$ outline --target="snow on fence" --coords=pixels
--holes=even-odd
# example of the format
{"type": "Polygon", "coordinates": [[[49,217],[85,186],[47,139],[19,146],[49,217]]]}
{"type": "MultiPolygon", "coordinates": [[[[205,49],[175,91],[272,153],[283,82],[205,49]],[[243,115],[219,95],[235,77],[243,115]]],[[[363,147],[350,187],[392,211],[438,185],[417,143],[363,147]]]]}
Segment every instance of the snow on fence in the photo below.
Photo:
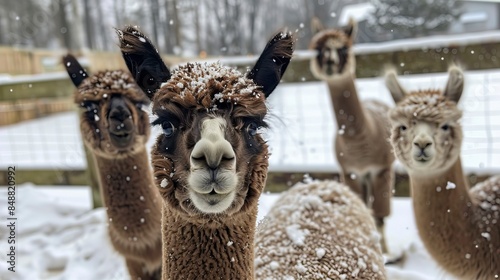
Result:
{"type": "MultiPolygon", "coordinates": [[[[333,152],[333,137],[336,127],[326,85],[321,82],[306,82],[281,84],[269,99],[271,129],[265,132],[272,154],[270,158],[270,171],[293,172],[337,172],[338,168],[333,152]]],[[[0,168],[15,164],[20,169],[45,169],[82,170],[87,166],[79,129],[78,117],[74,111],[10,126],[0,127],[0,168]]],[[[468,172],[491,174],[500,172],[500,70],[488,70],[486,71],[466,71],[465,76],[465,90],[460,105],[464,112],[462,123],[465,137],[462,148],[462,163],[468,172]]],[[[361,99],[375,98],[392,106],[394,104],[381,78],[357,79],[356,83],[361,99]]],[[[408,89],[429,88],[443,88],[447,78],[446,73],[401,76],[401,81],[408,89]]],[[[154,128],[150,146],[154,141],[154,134],[160,132],[154,128]]]]}

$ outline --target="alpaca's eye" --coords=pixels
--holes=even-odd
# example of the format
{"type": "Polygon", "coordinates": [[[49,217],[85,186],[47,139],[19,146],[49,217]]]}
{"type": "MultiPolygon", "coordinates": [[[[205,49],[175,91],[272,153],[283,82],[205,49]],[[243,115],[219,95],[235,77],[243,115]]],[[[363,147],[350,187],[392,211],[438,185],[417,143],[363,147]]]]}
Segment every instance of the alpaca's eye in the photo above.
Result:
{"type": "Polygon", "coordinates": [[[406,131],[407,129],[407,127],[403,125],[402,124],[399,128],[400,131],[406,131]]]}
{"type": "Polygon", "coordinates": [[[163,122],[161,126],[162,126],[163,132],[165,136],[166,137],[170,137],[174,135],[175,129],[174,125],[170,122],[168,121],[164,121],[166,122],[163,122]]]}
{"type": "Polygon", "coordinates": [[[246,127],[247,133],[251,136],[255,136],[257,133],[258,127],[256,123],[252,122],[249,125],[248,123],[247,129],[246,127]]]}
{"type": "Polygon", "coordinates": [[[446,125],[441,126],[441,129],[444,131],[448,131],[449,129],[449,125],[445,124],[446,125]]]}
{"type": "Polygon", "coordinates": [[[98,106],[95,102],[89,101],[85,101],[81,103],[81,107],[87,109],[87,111],[93,111],[97,109],[98,107],[98,106]]]}

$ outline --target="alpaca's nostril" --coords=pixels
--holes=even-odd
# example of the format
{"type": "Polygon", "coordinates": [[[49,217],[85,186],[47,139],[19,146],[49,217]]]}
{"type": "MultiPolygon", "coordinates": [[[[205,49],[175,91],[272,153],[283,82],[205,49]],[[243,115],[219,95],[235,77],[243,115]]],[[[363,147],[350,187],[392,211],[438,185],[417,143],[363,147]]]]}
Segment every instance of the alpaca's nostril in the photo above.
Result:
{"type": "Polygon", "coordinates": [[[414,142],[413,144],[419,148],[422,149],[424,149],[432,145],[432,143],[430,142],[414,142]]]}

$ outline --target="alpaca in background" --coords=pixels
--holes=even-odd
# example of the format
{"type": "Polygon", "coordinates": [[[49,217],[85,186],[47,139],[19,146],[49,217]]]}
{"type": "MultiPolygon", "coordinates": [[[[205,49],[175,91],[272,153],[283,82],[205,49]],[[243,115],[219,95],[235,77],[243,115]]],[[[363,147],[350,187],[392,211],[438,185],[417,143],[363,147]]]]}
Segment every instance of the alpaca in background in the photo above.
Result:
{"type": "Polygon", "coordinates": [[[452,65],[449,69],[449,77],[445,90],[423,90],[408,92],[399,84],[395,71],[388,71],[386,75],[386,84],[397,104],[390,112],[392,127],[391,141],[395,154],[409,173],[414,213],[419,234],[426,248],[431,255],[445,270],[461,279],[498,279],[500,275],[500,176],[493,177],[470,188],[464,176],[461,164],[460,153],[463,134],[459,121],[463,112],[456,107],[464,89],[464,78],[461,68],[452,65]]]}
{"type": "Polygon", "coordinates": [[[319,30],[310,43],[310,48],[317,51],[317,56],[311,59],[310,67],[313,75],[317,78],[327,83],[338,129],[335,138],[335,154],[341,169],[341,178],[352,190],[358,193],[367,206],[371,209],[381,236],[381,245],[384,253],[388,253],[384,231],[384,218],[390,214],[390,206],[394,180],[393,163],[395,159],[388,139],[390,135],[390,125],[387,116],[388,106],[375,100],[360,102],[354,82],[355,78],[355,58],[352,47],[357,29],[356,23],[351,19],[347,27],[343,29],[324,29],[318,20],[313,20],[312,26],[319,30]]]}
{"type": "Polygon", "coordinates": [[[146,148],[146,144],[150,135],[149,115],[140,108],[150,102],[128,73],[120,70],[99,72],[89,77],[73,55],[68,55],[63,58],[63,62],[72,81],[78,89],[74,95],[75,102],[83,109],[80,118],[80,128],[83,140],[95,159],[101,193],[109,221],[108,231],[112,245],[125,259],[131,279],[160,279],[161,271],[161,198],[154,184],[146,148]]]}

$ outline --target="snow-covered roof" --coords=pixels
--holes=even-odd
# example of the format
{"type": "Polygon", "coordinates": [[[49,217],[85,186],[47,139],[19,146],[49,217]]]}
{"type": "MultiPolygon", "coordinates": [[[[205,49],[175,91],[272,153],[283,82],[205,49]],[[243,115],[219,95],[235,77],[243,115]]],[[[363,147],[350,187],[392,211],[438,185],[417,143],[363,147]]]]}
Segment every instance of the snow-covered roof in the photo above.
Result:
{"type": "MultiPolygon", "coordinates": [[[[333,138],[336,125],[325,82],[303,82],[301,83],[284,83],[279,85],[268,101],[271,112],[270,121],[272,128],[265,132],[272,154],[270,158],[270,171],[309,172],[333,172],[339,170],[333,151],[333,138]]],[[[85,169],[87,165],[78,123],[77,112],[68,112],[0,128],[0,169],[14,164],[19,169],[85,169]]],[[[466,71],[465,91],[459,106],[465,111],[462,121],[465,137],[462,148],[462,162],[467,171],[479,173],[500,173],[500,108],[500,70],[489,70],[485,71],[466,71]]],[[[392,106],[394,104],[381,78],[357,79],[356,84],[361,100],[375,98],[392,106]]],[[[401,83],[409,89],[428,88],[443,88],[447,78],[447,73],[415,75],[401,77],[401,83]]],[[[152,135],[160,134],[160,129],[154,128],[152,135]]],[[[150,139],[149,146],[153,144],[155,136],[150,139]]]]}

